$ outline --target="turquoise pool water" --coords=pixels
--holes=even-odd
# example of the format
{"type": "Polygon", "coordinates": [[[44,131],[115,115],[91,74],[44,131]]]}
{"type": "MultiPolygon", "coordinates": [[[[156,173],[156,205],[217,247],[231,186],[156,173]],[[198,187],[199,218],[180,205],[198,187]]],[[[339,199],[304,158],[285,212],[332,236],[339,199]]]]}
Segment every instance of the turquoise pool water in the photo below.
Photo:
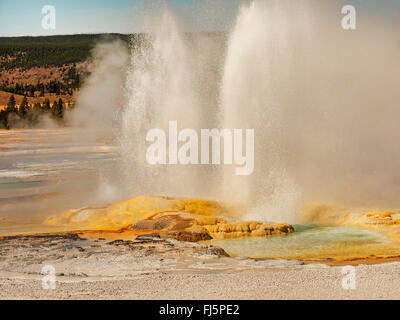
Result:
{"type": "Polygon", "coordinates": [[[388,245],[388,241],[384,235],[380,232],[350,227],[324,227],[313,225],[305,226],[296,224],[294,233],[286,235],[269,237],[254,237],[235,239],[213,240],[209,241],[208,243],[221,247],[230,254],[239,256],[256,257],[287,258],[299,258],[312,259],[334,257],[354,257],[375,254],[388,245]]]}

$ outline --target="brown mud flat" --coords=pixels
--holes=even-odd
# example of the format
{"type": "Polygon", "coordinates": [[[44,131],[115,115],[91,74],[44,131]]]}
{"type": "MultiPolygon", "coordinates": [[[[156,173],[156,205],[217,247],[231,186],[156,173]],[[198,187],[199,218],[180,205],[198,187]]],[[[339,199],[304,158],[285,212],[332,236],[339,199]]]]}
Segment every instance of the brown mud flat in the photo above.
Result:
{"type": "MultiPolygon", "coordinates": [[[[209,245],[203,245],[200,238],[200,244],[195,241],[186,241],[181,239],[186,238],[179,232],[169,232],[143,231],[124,229],[116,231],[104,230],[80,230],[51,233],[26,234],[10,236],[0,236],[0,261],[2,254],[1,249],[7,246],[11,243],[18,247],[22,244],[28,246],[53,247],[58,242],[64,242],[68,247],[68,242],[85,241],[116,246],[127,246],[133,250],[138,248],[141,249],[145,248],[158,249],[166,247],[170,248],[174,247],[177,252],[182,248],[190,247],[195,248],[193,252],[201,253],[203,248],[207,254],[213,253],[218,257],[227,257],[243,259],[248,259],[256,261],[270,260],[285,261],[292,261],[303,264],[322,264],[330,266],[340,266],[351,265],[355,266],[363,264],[380,264],[400,261],[400,255],[376,255],[336,257],[323,257],[319,258],[299,257],[288,258],[276,257],[256,257],[250,258],[231,255],[221,248],[217,246],[209,245]]],[[[156,253],[151,250],[146,253],[151,254],[156,253]]]]}
{"type": "Polygon", "coordinates": [[[141,233],[130,231],[77,231],[71,232],[8,236],[0,237],[0,299],[79,299],[83,300],[102,299],[160,299],[164,300],[243,299],[399,299],[398,289],[399,283],[400,262],[369,264],[365,261],[355,266],[356,286],[355,290],[344,290],[342,286],[343,277],[342,268],[339,264],[329,266],[325,264],[295,260],[269,259],[257,259],[228,256],[224,250],[213,246],[162,238],[160,234],[141,233]],[[43,282],[49,274],[43,267],[53,267],[57,287],[53,290],[43,289],[43,282]]]}
{"type": "MultiPolygon", "coordinates": [[[[88,252],[93,248],[98,248],[110,246],[113,248],[123,247],[133,251],[140,251],[144,249],[146,254],[163,252],[164,249],[180,249],[193,248],[194,252],[209,254],[213,254],[219,257],[223,256],[227,257],[229,255],[222,249],[211,246],[186,243],[161,238],[159,234],[141,234],[129,232],[89,231],[78,231],[74,232],[67,232],[40,234],[30,234],[0,237],[0,257],[5,257],[12,250],[22,249],[33,250],[39,253],[40,250],[55,250],[60,249],[60,252],[66,252],[66,249],[76,249],[80,252],[88,252]]],[[[17,257],[16,252],[11,252],[15,257],[17,257]]]]}
{"type": "MultiPolygon", "coordinates": [[[[0,271],[23,274],[33,274],[40,275],[42,267],[46,265],[54,266],[60,276],[105,277],[124,277],[157,272],[166,272],[170,273],[208,270],[208,272],[219,270],[243,270],[253,267],[258,267],[262,264],[261,260],[242,258],[231,258],[223,249],[209,245],[180,241],[173,239],[163,238],[158,234],[141,234],[130,232],[79,231],[48,234],[40,234],[9,236],[0,237],[0,271]]],[[[265,259],[265,266],[274,267],[284,267],[288,265],[302,265],[300,261],[284,262],[282,265],[272,259],[265,259]]]]}
{"type": "Polygon", "coordinates": [[[264,259],[255,259],[239,257],[230,257],[221,249],[212,246],[161,238],[154,234],[139,234],[133,232],[80,231],[48,234],[8,236],[0,238],[0,299],[140,299],[194,300],[209,299],[392,299],[400,299],[398,292],[400,266],[399,262],[380,264],[362,264],[355,266],[357,283],[355,290],[344,290],[342,286],[343,276],[341,266],[329,266],[316,263],[306,263],[296,260],[264,259]],[[54,268],[56,285],[54,290],[43,289],[43,282],[49,274],[43,269],[46,265],[54,268]]]}

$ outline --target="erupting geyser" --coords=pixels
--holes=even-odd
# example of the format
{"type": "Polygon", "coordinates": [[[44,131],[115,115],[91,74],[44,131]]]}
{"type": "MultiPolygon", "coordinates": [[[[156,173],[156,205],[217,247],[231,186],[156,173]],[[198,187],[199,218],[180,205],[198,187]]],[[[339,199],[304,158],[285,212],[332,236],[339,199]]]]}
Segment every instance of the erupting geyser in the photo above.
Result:
{"type": "Polygon", "coordinates": [[[314,201],[351,206],[398,206],[400,152],[397,130],[399,115],[400,92],[397,88],[400,78],[399,47],[397,38],[398,22],[397,16],[384,21],[366,9],[358,19],[358,30],[346,31],[341,26],[341,8],[345,3],[322,3],[318,1],[261,0],[242,5],[235,25],[226,38],[225,34],[187,34],[182,32],[179,23],[168,10],[160,9],[158,15],[151,20],[147,35],[134,42],[126,86],[128,102],[121,115],[121,128],[119,135],[125,181],[124,188],[129,189],[132,195],[149,194],[214,198],[244,205],[248,219],[294,222],[299,206],[314,201]],[[181,129],[191,128],[198,131],[203,128],[255,129],[255,155],[254,173],[249,176],[235,176],[233,166],[167,165],[154,167],[146,162],[146,134],[150,129],[159,128],[167,131],[169,121],[177,121],[181,129]]]}

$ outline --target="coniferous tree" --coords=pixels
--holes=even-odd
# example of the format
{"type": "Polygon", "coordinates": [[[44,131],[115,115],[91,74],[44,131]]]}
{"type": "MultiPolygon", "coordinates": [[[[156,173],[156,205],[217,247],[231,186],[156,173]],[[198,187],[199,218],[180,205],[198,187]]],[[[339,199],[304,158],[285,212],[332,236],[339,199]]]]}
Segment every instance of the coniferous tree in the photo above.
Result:
{"type": "Polygon", "coordinates": [[[57,120],[62,120],[64,115],[64,104],[62,99],[60,98],[58,101],[57,105],[57,109],[54,112],[54,114],[57,120]]]}
{"type": "Polygon", "coordinates": [[[56,113],[57,108],[58,110],[58,105],[57,101],[54,101],[52,106],[51,108],[51,112],[53,115],[54,117],[56,113]]]}
{"type": "Polygon", "coordinates": [[[30,109],[30,111],[28,115],[29,124],[33,126],[39,123],[40,117],[42,110],[41,104],[39,103],[35,103],[32,109],[30,109]]]}
{"type": "Polygon", "coordinates": [[[35,96],[35,90],[33,86],[32,85],[29,89],[30,96],[33,97],[35,96]]]}
{"type": "Polygon", "coordinates": [[[1,110],[0,113],[0,128],[4,129],[8,129],[8,125],[7,112],[5,110],[1,110]]]}
{"type": "Polygon", "coordinates": [[[35,103],[33,108],[34,112],[39,114],[42,108],[40,103],[38,102],[36,103],[35,103]]]}
{"type": "Polygon", "coordinates": [[[45,113],[46,113],[50,112],[51,108],[50,104],[50,100],[48,99],[46,99],[44,103],[42,108],[44,112],[45,113]]]}
{"type": "Polygon", "coordinates": [[[28,107],[29,109],[27,97],[25,95],[22,101],[20,107],[19,105],[19,110],[18,115],[19,115],[21,119],[25,119],[28,113],[28,107]]]}
{"type": "Polygon", "coordinates": [[[1,121],[1,126],[6,129],[10,129],[9,116],[13,117],[13,115],[16,115],[17,111],[16,105],[16,101],[14,95],[11,95],[7,104],[7,106],[5,110],[1,111],[1,117],[0,115],[1,121]]]}
{"type": "Polygon", "coordinates": [[[11,95],[7,104],[7,111],[10,112],[16,112],[16,101],[14,95],[11,95]]]}
{"type": "Polygon", "coordinates": [[[62,104],[60,108],[60,106],[58,102],[56,101],[54,101],[51,111],[53,118],[58,121],[61,120],[62,116],[62,110],[61,112],[62,104]]]}

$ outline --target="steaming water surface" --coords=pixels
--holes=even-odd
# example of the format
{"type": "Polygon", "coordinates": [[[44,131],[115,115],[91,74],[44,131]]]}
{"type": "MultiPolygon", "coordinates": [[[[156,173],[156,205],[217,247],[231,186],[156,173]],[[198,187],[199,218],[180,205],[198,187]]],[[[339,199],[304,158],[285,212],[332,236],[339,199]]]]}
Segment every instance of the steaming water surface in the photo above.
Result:
{"type": "Polygon", "coordinates": [[[307,226],[297,225],[295,228],[295,233],[282,236],[216,240],[210,241],[209,243],[223,248],[230,254],[240,256],[245,256],[257,258],[262,258],[267,257],[272,258],[318,260],[322,259],[339,258],[371,257],[372,255],[395,254],[390,248],[390,244],[386,237],[379,232],[351,227],[323,227],[312,225],[307,226]]]}
{"type": "Polygon", "coordinates": [[[86,135],[83,130],[69,129],[52,129],[48,130],[24,130],[0,131],[0,219],[0,234],[19,232],[29,232],[40,231],[44,228],[41,224],[45,217],[71,208],[89,205],[96,201],[96,196],[101,175],[109,171],[116,159],[115,150],[105,141],[92,141],[88,139],[82,140],[86,135]]]}

